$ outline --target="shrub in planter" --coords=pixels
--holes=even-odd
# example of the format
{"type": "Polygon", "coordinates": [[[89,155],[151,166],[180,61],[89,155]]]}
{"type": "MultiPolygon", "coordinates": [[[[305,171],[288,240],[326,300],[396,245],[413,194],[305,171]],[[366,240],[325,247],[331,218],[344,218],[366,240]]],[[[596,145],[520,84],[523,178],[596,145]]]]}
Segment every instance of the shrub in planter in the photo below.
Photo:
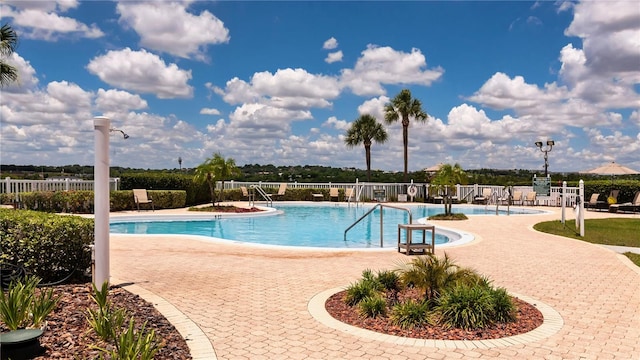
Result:
{"type": "Polygon", "coordinates": [[[23,266],[28,273],[38,276],[45,283],[59,280],[64,278],[76,270],[74,276],[81,277],[84,270],[90,267],[91,255],[87,245],[92,244],[94,239],[94,220],[75,216],[64,216],[26,210],[10,210],[0,209],[0,237],[2,241],[2,247],[0,255],[0,262],[23,266]]]}
{"type": "Polygon", "coordinates": [[[428,314],[429,308],[427,301],[420,302],[410,299],[394,306],[390,316],[392,323],[399,326],[403,329],[408,329],[416,327],[430,322],[428,314]]]}
{"type": "Polygon", "coordinates": [[[30,276],[18,281],[12,282],[6,292],[0,290],[0,320],[11,330],[15,330],[28,327],[33,328],[39,328],[44,322],[49,313],[57,306],[60,298],[53,296],[53,289],[42,289],[36,294],[36,288],[40,281],[38,277],[30,276]]]}
{"type": "Polygon", "coordinates": [[[359,302],[359,311],[361,316],[366,317],[374,318],[378,316],[386,316],[386,302],[379,292],[372,295],[366,297],[359,302]]]}

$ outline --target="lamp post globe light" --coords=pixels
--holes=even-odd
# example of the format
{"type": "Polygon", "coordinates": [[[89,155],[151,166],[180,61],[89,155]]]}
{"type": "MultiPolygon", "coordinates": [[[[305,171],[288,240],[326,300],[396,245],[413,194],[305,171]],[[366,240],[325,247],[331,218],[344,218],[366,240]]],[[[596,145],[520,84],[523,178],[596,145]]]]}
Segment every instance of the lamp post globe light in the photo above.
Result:
{"type": "Polygon", "coordinates": [[[548,140],[547,139],[545,148],[543,150],[543,142],[539,141],[535,142],[535,144],[544,154],[544,158],[545,162],[544,166],[545,170],[545,177],[548,177],[548,152],[550,152],[555,144],[556,143],[552,140],[548,140]]]}

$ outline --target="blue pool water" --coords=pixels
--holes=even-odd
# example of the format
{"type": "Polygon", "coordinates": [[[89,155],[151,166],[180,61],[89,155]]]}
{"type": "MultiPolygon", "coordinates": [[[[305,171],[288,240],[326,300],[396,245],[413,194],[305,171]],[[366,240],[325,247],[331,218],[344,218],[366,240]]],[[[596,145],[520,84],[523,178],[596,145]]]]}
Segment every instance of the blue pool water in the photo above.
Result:
{"type": "MultiPolygon", "coordinates": [[[[163,221],[151,220],[134,220],[120,221],[112,218],[109,232],[121,234],[173,234],[196,235],[263,244],[310,247],[347,248],[367,248],[380,246],[380,209],[377,209],[349,231],[345,240],[344,231],[372,207],[279,205],[278,209],[283,213],[271,216],[243,217],[226,217],[203,220],[167,220],[163,221]]],[[[383,210],[384,224],[384,247],[395,247],[397,242],[397,223],[408,223],[408,214],[401,210],[386,208],[383,210]]],[[[418,219],[443,212],[442,206],[410,206],[414,223],[418,219]]],[[[495,214],[495,210],[487,213],[484,207],[461,207],[453,210],[467,214],[495,214]]],[[[448,242],[449,238],[436,231],[436,245],[448,242]]],[[[415,232],[414,239],[419,234],[415,232]]]]}

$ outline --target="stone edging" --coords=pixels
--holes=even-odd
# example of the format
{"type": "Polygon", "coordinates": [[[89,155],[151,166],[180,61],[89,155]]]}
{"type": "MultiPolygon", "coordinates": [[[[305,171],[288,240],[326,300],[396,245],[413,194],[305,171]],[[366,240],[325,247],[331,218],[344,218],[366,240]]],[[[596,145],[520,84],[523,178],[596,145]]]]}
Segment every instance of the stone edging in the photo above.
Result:
{"type": "Polygon", "coordinates": [[[150,303],[175,327],[185,340],[189,348],[193,360],[216,360],[217,356],[210,341],[199,327],[188,317],[165,299],[139,286],[132,283],[127,283],[111,277],[111,285],[119,286],[134,294],[138,295],[146,301],[150,303]]]}
{"type": "Polygon", "coordinates": [[[559,313],[549,306],[537,300],[524,296],[511,293],[511,295],[531,304],[535,303],[536,308],[541,312],[544,318],[543,324],[534,330],[523,334],[496,339],[478,340],[441,340],[408,338],[380,333],[346,324],[334,318],[326,311],[325,304],[328,299],[336,293],[344,290],[344,288],[332,288],[317,294],[308,302],[308,311],[316,320],[328,327],[353,335],[383,342],[413,346],[459,349],[484,349],[525,344],[541,340],[557,333],[562,327],[564,323],[559,313]]]}

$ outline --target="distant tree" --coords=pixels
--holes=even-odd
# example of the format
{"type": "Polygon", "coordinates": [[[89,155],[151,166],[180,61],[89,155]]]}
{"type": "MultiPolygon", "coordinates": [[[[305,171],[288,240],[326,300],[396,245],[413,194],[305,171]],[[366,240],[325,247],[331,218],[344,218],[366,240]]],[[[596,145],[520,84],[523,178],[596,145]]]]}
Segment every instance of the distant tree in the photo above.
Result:
{"type": "Polygon", "coordinates": [[[215,153],[213,157],[207,159],[195,169],[194,181],[198,183],[207,182],[210,190],[212,203],[215,207],[215,182],[217,179],[221,181],[222,187],[220,194],[219,201],[223,201],[224,193],[224,181],[231,177],[240,175],[241,173],[237,167],[234,160],[231,158],[226,159],[219,153],[215,153]]]}
{"type": "Polygon", "coordinates": [[[0,87],[3,87],[17,81],[18,77],[18,72],[16,68],[6,63],[5,59],[11,56],[17,47],[18,41],[18,37],[15,31],[8,24],[4,24],[0,29],[0,87]]]}
{"type": "Polygon", "coordinates": [[[367,181],[371,181],[371,149],[372,141],[381,144],[385,143],[388,139],[388,135],[383,125],[379,123],[375,117],[369,114],[363,114],[352,123],[351,127],[347,130],[346,135],[345,142],[348,147],[352,148],[363,143],[365,150],[367,173],[367,181]]]}
{"type": "Polygon", "coordinates": [[[451,215],[452,211],[452,195],[455,195],[456,185],[459,184],[466,185],[468,177],[460,165],[456,163],[455,165],[447,164],[443,164],[432,181],[432,185],[436,186],[437,190],[444,190],[443,202],[445,210],[445,215],[451,215]]]}
{"type": "Polygon", "coordinates": [[[427,118],[427,114],[422,109],[422,105],[420,100],[412,98],[411,92],[407,89],[403,89],[397,96],[392,99],[389,103],[385,105],[385,120],[387,124],[391,124],[401,119],[403,130],[404,160],[404,170],[403,181],[407,183],[408,167],[408,129],[410,122],[410,118],[414,118],[416,121],[425,122],[427,118]]]}

